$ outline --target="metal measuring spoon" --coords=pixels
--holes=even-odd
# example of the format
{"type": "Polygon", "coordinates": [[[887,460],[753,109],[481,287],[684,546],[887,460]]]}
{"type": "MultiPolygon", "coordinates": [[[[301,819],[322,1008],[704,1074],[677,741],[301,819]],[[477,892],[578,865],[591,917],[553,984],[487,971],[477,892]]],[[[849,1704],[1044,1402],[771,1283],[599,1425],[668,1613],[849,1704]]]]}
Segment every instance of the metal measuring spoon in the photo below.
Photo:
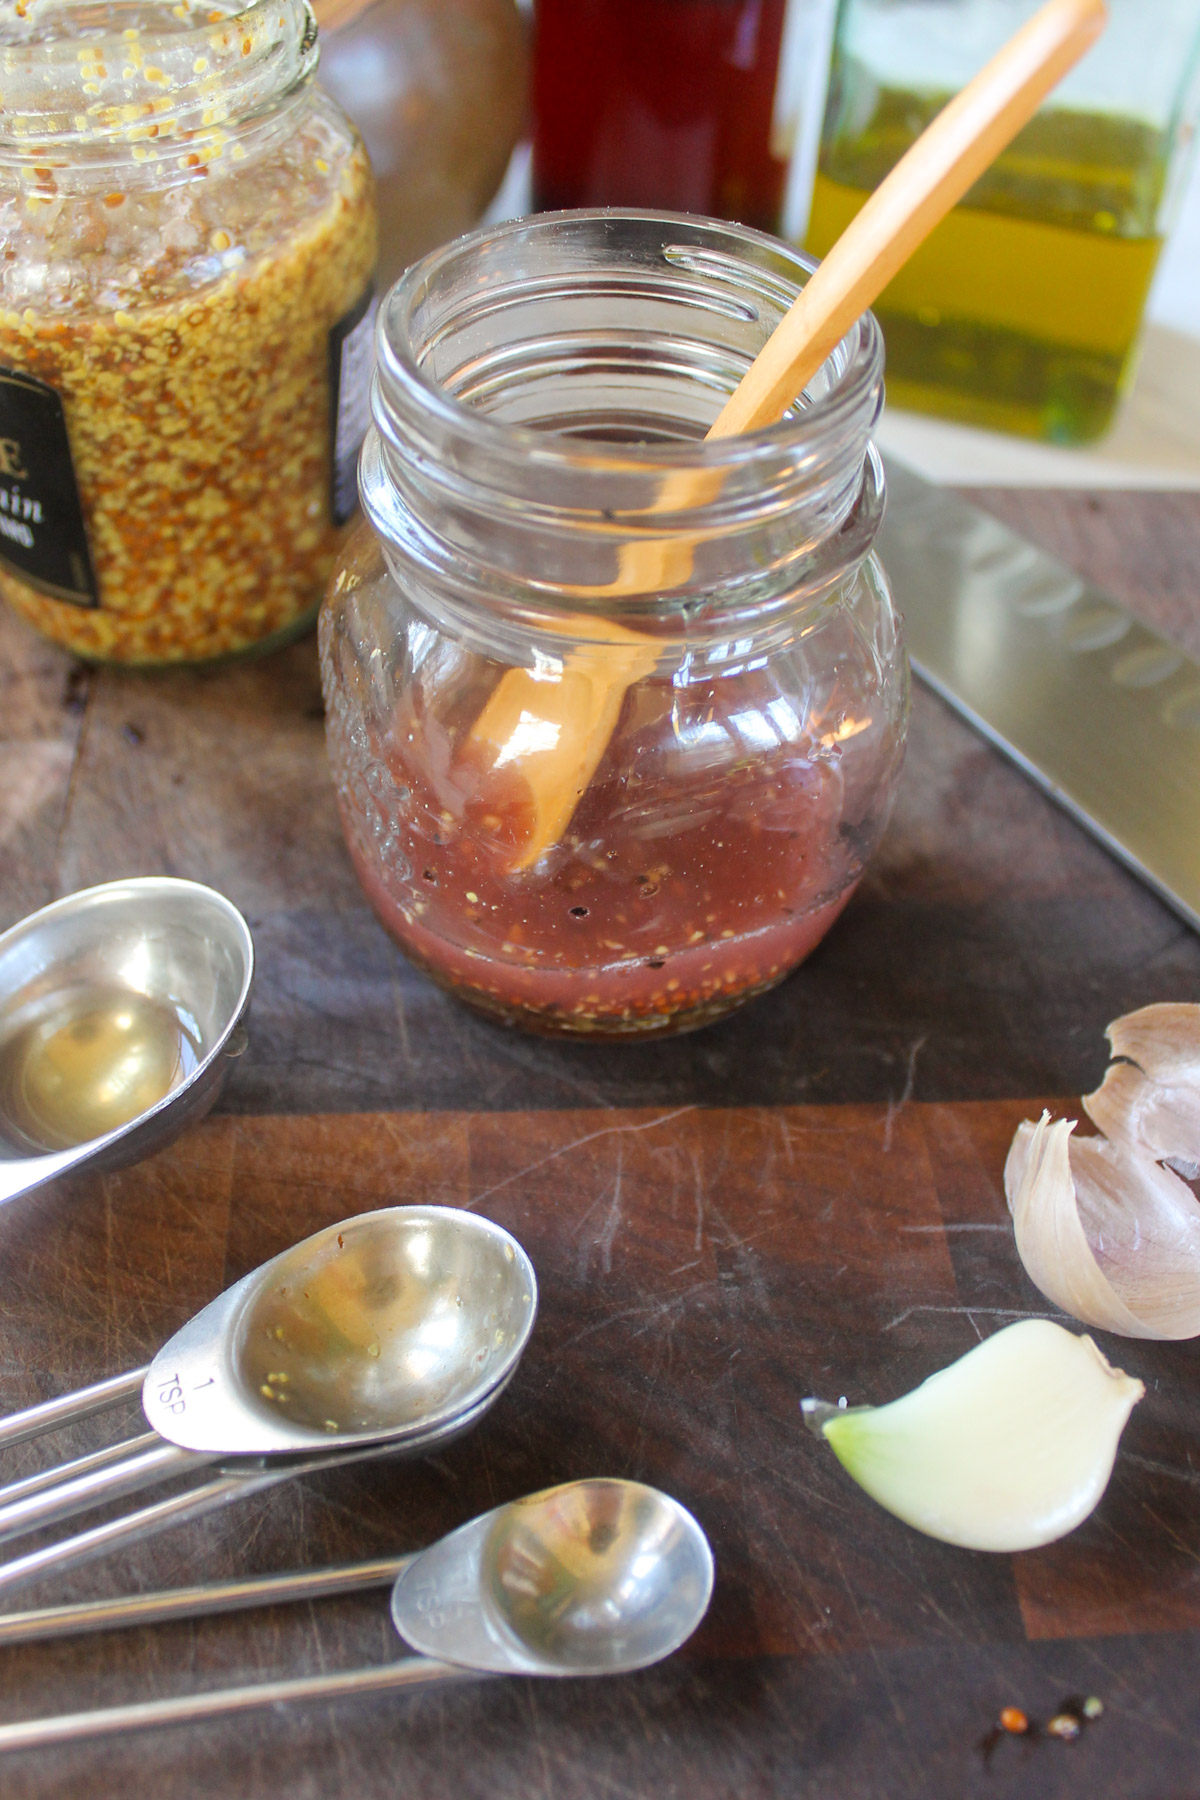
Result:
{"type": "Polygon", "coordinates": [[[504,1505],[458,1529],[418,1556],[398,1580],[392,1598],[392,1619],[401,1637],[424,1655],[474,1671],[562,1676],[623,1673],[644,1667],[672,1653],[693,1631],[707,1608],[713,1581],[713,1556],[699,1524],[680,1504],[652,1487],[628,1480],[596,1479],[570,1482],[504,1505]]]}
{"type": "MultiPolygon", "coordinates": [[[[235,1459],[240,1474],[253,1472],[244,1459],[269,1459],[262,1467],[277,1476],[292,1461],[296,1472],[345,1460],[358,1449],[425,1452],[478,1417],[510,1377],[527,1343],[536,1314],[537,1286],[532,1264],[515,1238],[491,1221],[458,1209],[429,1206],[382,1209],[331,1225],[276,1257],[231,1287],[173,1336],[146,1370],[100,1386],[109,1389],[142,1387],[143,1409],[159,1440],[130,1439],[126,1452],[47,1487],[0,1503],[0,1540],[220,1459],[235,1459]]],[[[73,1401],[87,1409],[90,1389],[0,1424],[0,1443],[31,1435],[39,1413],[63,1423],[73,1401]]],[[[0,1567],[0,1588],[14,1584],[12,1565],[0,1567]]]]}
{"type": "MultiPolygon", "coordinates": [[[[655,1489],[629,1480],[600,1479],[571,1482],[496,1508],[414,1557],[395,1585],[392,1618],[407,1642],[427,1654],[382,1667],[274,1682],[0,1726],[0,1752],[197,1721],[296,1700],[314,1700],[464,1680],[475,1674],[531,1674],[557,1677],[629,1673],[670,1656],[692,1634],[707,1609],[713,1585],[713,1556],[700,1525],[679,1503],[655,1489]]],[[[166,1595],[146,1597],[158,1617],[198,1615],[200,1590],[191,1590],[173,1610],[166,1595]]]]}
{"type": "Polygon", "coordinates": [[[369,1212],[326,1228],[284,1252],[229,1289],[181,1328],[154,1358],[143,1385],[143,1406],[150,1425],[170,1441],[192,1451],[232,1455],[311,1452],[334,1440],[342,1447],[431,1432],[464,1413],[510,1372],[530,1336],[536,1310],[536,1277],[525,1251],[505,1229],[473,1213],[440,1206],[407,1206],[369,1212]]]}
{"type": "Polygon", "coordinates": [[[61,898],[0,934],[0,1201],[12,1199],[66,1173],[129,1164],[158,1150],[207,1113],[216,1099],[229,1063],[247,1047],[244,1025],[253,972],[253,947],[247,922],[227,898],[202,884],[175,878],[143,877],[104,884],[61,898]]]}

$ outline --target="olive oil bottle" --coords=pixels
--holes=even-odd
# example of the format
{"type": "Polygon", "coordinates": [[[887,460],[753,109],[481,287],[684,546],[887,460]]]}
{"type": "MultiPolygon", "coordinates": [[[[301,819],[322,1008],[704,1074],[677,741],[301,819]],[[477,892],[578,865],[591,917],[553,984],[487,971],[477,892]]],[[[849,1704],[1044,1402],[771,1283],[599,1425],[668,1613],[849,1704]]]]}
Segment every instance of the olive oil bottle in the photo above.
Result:
{"type": "MultiPolygon", "coordinates": [[[[888,396],[900,405],[1070,445],[1101,436],[1132,373],[1142,312],[1200,116],[1200,0],[1109,0],[1107,28],[1027,126],[888,286],[875,308],[886,335],[888,396]]],[[[822,256],[937,112],[1036,10],[1041,0],[820,0],[835,8],[832,57],[806,245],[822,256]]]]}

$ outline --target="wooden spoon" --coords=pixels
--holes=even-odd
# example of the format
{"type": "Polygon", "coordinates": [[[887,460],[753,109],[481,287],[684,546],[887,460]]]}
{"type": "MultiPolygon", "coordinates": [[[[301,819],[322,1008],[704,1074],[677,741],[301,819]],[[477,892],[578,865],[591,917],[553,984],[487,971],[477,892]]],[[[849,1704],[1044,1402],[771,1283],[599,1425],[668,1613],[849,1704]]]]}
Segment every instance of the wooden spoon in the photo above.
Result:
{"type": "MultiPolygon", "coordinates": [[[[708,439],[734,435],[778,422],[866,307],[1033,115],[1041,102],[1098,37],[1107,22],[1106,0],[1049,0],[925,129],[859,211],[778,325],[707,433],[708,439]]],[[[610,626],[618,641],[567,652],[559,682],[517,667],[506,672],[473,727],[470,739],[525,776],[532,799],[532,827],[512,869],[528,868],[561,836],[605,752],[627,687],[652,671],[658,656],[655,642],[643,634],[610,626]]],[[[696,536],[630,541],[621,548],[618,576],[611,584],[588,591],[597,598],[680,586],[690,575],[696,536]]],[[[708,470],[685,470],[668,476],[653,510],[667,512],[705,504],[719,489],[721,477],[708,470]]],[[[552,629],[588,640],[595,620],[564,614],[552,629]]]]}
{"type": "Polygon", "coordinates": [[[353,22],[373,4],[376,0],[309,0],[318,25],[323,32],[332,33],[353,22]]]}

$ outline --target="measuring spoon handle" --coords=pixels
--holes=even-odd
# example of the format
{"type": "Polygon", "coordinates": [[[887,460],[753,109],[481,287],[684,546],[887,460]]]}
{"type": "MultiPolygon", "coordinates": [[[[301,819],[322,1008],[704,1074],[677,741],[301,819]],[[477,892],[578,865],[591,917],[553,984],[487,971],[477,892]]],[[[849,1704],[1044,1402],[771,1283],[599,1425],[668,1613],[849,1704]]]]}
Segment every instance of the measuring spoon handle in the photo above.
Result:
{"type": "Polygon", "coordinates": [[[144,1436],[126,1441],[124,1455],[93,1465],[73,1474],[66,1464],[65,1478],[0,1505],[0,1544],[98,1506],[215,1462],[215,1455],[185,1450],[158,1437],[146,1444],[144,1436]]]}
{"type": "Polygon", "coordinates": [[[76,1603],[0,1615],[0,1648],[19,1642],[37,1641],[186,1619],[206,1618],[234,1611],[302,1602],[393,1585],[414,1559],[412,1553],[351,1564],[327,1566],[76,1603]]]}
{"type": "MultiPolygon", "coordinates": [[[[344,1467],[397,1453],[396,1447],[385,1442],[346,1450],[332,1450],[254,1472],[222,1474],[202,1484],[0,1564],[0,1593],[5,1593],[47,1575],[65,1572],[119,1547],[138,1542],[171,1525],[196,1518],[226,1504],[303,1475],[334,1467],[344,1467]]],[[[180,1456],[194,1457],[194,1464],[213,1460],[183,1451],[180,1456]]]]}
{"type": "Polygon", "coordinates": [[[81,1455],[60,1464],[38,1470],[28,1475],[0,1486],[0,1507],[53,1487],[66,1480],[122,1460],[134,1450],[146,1449],[163,1441],[157,1432],[148,1432],[81,1455]]]}
{"type": "Polygon", "coordinates": [[[0,1419],[0,1449],[23,1442],[110,1408],[124,1400],[140,1396],[149,1365],[115,1376],[0,1419]]]}
{"type": "Polygon", "coordinates": [[[115,1707],[0,1725],[0,1753],[206,1720],[294,1701],[333,1700],[346,1697],[481,1679],[478,1673],[419,1656],[378,1667],[273,1681],[115,1707]]]}
{"type": "Polygon", "coordinates": [[[171,1525],[202,1516],[221,1506],[294,1477],[301,1470],[289,1469],[252,1475],[224,1475],[71,1536],[0,1564],[0,1593],[8,1592],[48,1575],[63,1573],[130,1542],[138,1542],[171,1525]]]}

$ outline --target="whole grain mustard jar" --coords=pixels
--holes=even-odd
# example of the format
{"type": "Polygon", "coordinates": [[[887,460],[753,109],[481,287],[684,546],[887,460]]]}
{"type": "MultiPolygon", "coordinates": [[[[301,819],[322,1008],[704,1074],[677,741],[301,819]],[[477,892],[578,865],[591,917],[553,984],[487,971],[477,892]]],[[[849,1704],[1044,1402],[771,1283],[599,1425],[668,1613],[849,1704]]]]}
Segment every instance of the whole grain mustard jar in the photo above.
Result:
{"type": "Polygon", "coordinates": [[[207,660],[285,641],[309,624],[356,500],[355,461],[367,417],[377,225],[370,167],[354,127],[315,83],[316,26],[305,0],[260,0],[245,9],[221,1],[0,0],[0,594],[38,629],[83,657],[143,664],[207,660]]]}

